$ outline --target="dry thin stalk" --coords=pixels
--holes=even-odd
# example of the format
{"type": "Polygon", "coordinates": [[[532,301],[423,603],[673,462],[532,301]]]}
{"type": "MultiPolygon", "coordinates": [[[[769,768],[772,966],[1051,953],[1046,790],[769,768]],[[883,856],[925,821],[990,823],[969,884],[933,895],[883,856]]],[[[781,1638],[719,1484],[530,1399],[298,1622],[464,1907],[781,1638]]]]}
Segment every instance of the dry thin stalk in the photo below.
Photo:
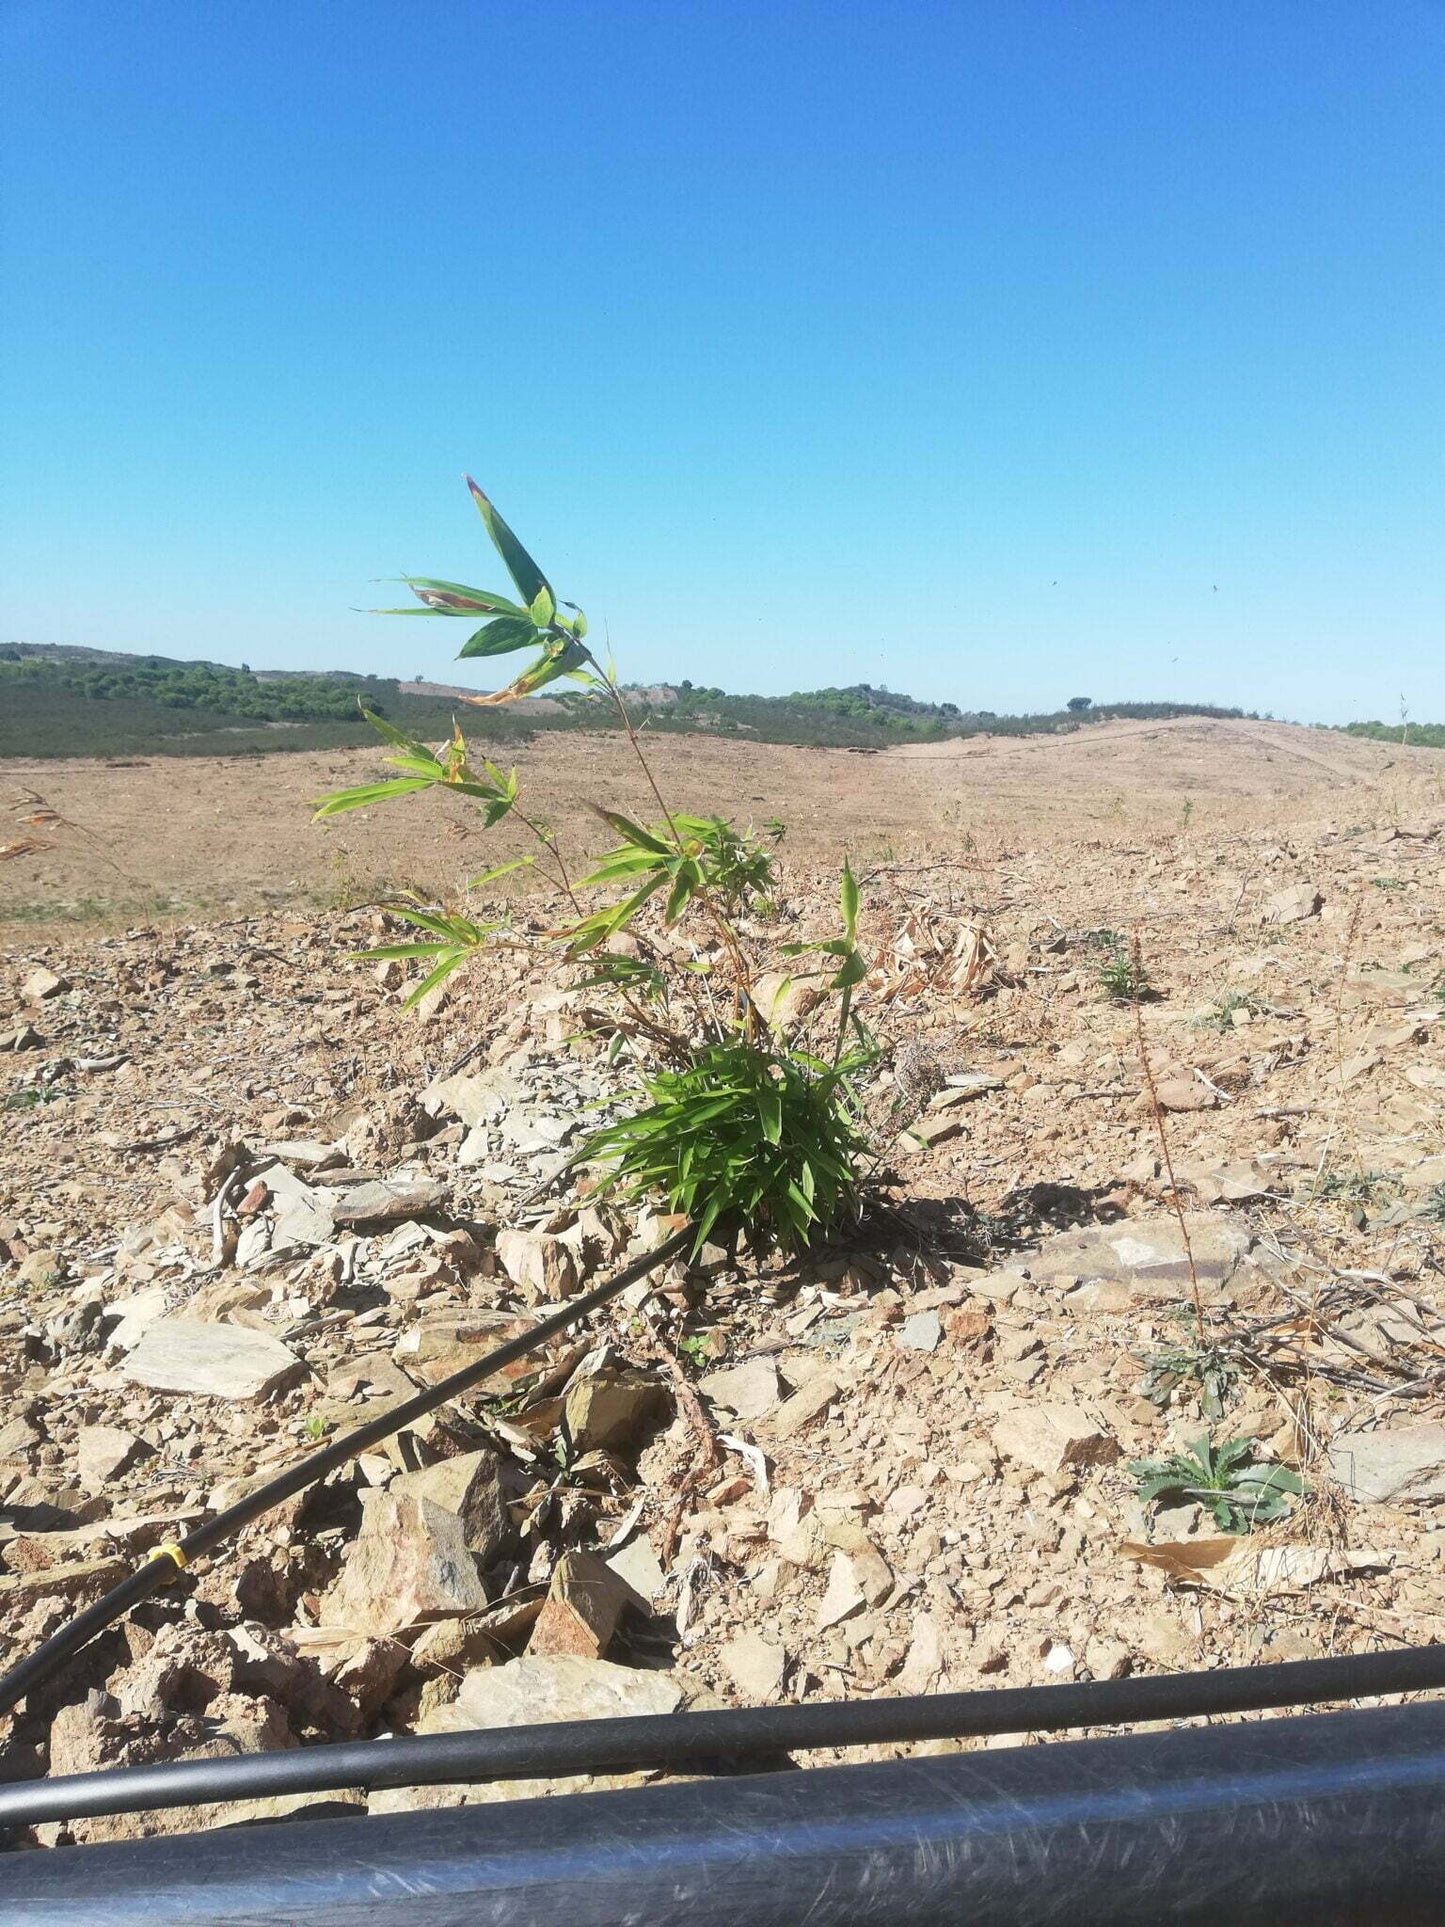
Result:
{"type": "Polygon", "coordinates": [[[687,1378],[675,1351],[644,1307],[641,1318],[651,1340],[646,1347],[667,1369],[678,1405],[685,1416],[697,1442],[697,1452],[692,1465],[680,1482],[662,1525],[663,1544],[659,1555],[665,1563],[670,1562],[680,1537],[682,1517],[691,1496],[722,1464],[722,1455],[715,1432],[707,1417],[697,1393],[687,1378]]]}
{"type": "MultiPolygon", "coordinates": [[[[1343,998],[1352,955],[1364,907],[1363,885],[1357,892],[1349,920],[1333,1004],[1334,1076],[1330,1115],[1314,1179],[1314,1190],[1316,1194],[1334,1140],[1344,1095],[1343,998]]],[[[1358,1145],[1356,1141],[1355,1156],[1358,1165],[1358,1145]]]]}
{"type": "Polygon", "coordinates": [[[1131,940],[1131,957],[1134,992],[1132,1001],[1138,1053],[1152,1117],[1169,1183],[1172,1206],[1178,1222],[1188,1267],[1197,1334],[1201,1348],[1206,1342],[1205,1316],[1192,1244],[1173,1169],[1167,1131],[1144,1035],[1139,987],[1145,982],[1140,938],[1136,930],[1131,940]]]}

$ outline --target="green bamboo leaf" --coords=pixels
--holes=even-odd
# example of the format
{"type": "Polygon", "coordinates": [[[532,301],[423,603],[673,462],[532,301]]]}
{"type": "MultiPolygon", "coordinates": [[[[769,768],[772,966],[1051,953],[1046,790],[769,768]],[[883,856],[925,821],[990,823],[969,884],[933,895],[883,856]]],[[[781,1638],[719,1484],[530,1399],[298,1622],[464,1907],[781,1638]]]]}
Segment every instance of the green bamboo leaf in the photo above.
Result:
{"type": "Polygon", "coordinates": [[[548,649],[521,675],[505,688],[486,696],[464,698],[475,707],[497,706],[528,696],[562,676],[571,674],[586,655],[586,651],[576,642],[568,642],[548,649]]]}
{"type": "Polygon", "coordinates": [[[666,880],[664,876],[657,876],[620,904],[598,912],[584,919],[565,934],[568,940],[566,955],[572,961],[594,948],[621,929],[666,880]]]}
{"type": "Polygon", "coordinates": [[[396,746],[414,754],[430,756],[431,752],[422,744],[411,738],[386,719],[367,707],[364,701],[359,701],[359,707],[364,720],[379,735],[396,746]]]}
{"type": "Polygon", "coordinates": [[[594,805],[594,813],[629,844],[662,855],[672,855],[672,846],[654,832],[646,829],[621,813],[594,805]]]}
{"type": "Polygon", "coordinates": [[[846,858],[841,871],[840,904],[846,942],[851,947],[855,943],[857,918],[859,913],[859,887],[846,858]]]}
{"type": "Polygon", "coordinates": [[[444,957],[407,998],[402,1006],[402,1010],[409,1010],[458,968],[468,954],[466,950],[458,950],[444,957]]]}
{"type": "Polygon", "coordinates": [[[435,956],[454,947],[440,942],[424,943],[420,941],[378,946],[359,953],[352,953],[352,961],[379,961],[397,959],[413,959],[425,956],[435,956]]]}
{"type": "Polygon", "coordinates": [[[691,858],[677,864],[664,910],[664,923],[669,926],[676,922],[685,909],[700,881],[698,866],[691,858]]]}
{"type": "Polygon", "coordinates": [[[356,809],[365,807],[432,786],[430,779],[413,776],[336,792],[316,801],[312,821],[317,822],[356,809]]]}
{"type": "Polygon", "coordinates": [[[489,622],[469,637],[458,652],[457,659],[497,656],[534,645],[538,632],[529,615],[509,616],[503,615],[489,622]]]}
{"type": "Polygon", "coordinates": [[[579,887],[590,888],[636,875],[657,868],[662,860],[645,850],[628,849],[610,854],[584,879],[579,887]]]}
{"type": "Polygon", "coordinates": [[[533,559],[474,480],[469,475],[464,478],[489,536],[505,564],[525,603],[530,606],[544,588],[551,595],[551,586],[533,559]]]}
{"type": "Polygon", "coordinates": [[[544,630],[551,625],[556,614],[556,603],[549,588],[544,585],[528,607],[531,619],[537,628],[544,630]]]}
{"type": "Polygon", "coordinates": [[[481,889],[501,877],[523,867],[528,867],[534,864],[536,860],[534,856],[528,855],[521,858],[499,865],[477,877],[470,880],[467,886],[470,890],[481,889]]]}
{"type": "Polygon", "coordinates": [[[409,750],[394,756],[388,756],[384,760],[390,767],[397,768],[429,783],[446,781],[446,768],[425,747],[413,752],[409,750]]]}
{"type": "MultiPolygon", "coordinates": [[[[525,616],[526,610],[506,597],[466,585],[437,579],[406,576],[402,578],[430,613],[451,616],[485,614],[525,616]]],[[[390,610],[377,613],[395,613],[390,610]]],[[[408,610],[403,613],[420,613],[408,610]]]]}

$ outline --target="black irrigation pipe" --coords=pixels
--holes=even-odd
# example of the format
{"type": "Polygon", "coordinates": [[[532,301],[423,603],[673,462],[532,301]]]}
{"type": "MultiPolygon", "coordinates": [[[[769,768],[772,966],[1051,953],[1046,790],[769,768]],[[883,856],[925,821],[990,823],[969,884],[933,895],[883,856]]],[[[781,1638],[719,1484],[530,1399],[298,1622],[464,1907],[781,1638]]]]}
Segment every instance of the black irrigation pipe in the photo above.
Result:
{"type": "Polygon", "coordinates": [[[1445,1645],[1345,1657],[1132,1679],[901,1698],[628,1717],[356,1742],[216,1760],[186,1760],[0,1786],[0,1827],[214,1802],[338,1790],[540,1778],[641,1768],[717,1767],[807,1749],[1023,1733],[1219,1715],[1445,1688],[1445,1645]]]}
{"type": "Polygon", "coordinates": [[[1382,1927],[1440,1927],[1445,1886],[1445,1706],[1429,1704],[956,1754],[951,1756],[684,1782],[504,1803],[236,1827],[0,1857],[0,1915],[13,1927],[388,1927],[792,1927],[1182,1927],[1382,1927]]]}
{"type": "Polygon", "coordinates": [[[300,1461],[269,1482],[213,1516],[174,1544],[161,1547],[144,1563],[0,1678],[0,1714],[7,1712],[108,1626],[170,1582],[195,1558],[212,1551],[260,1515],[305,1489],[365,1450],[569,1329],[633,1284],[683,1251],[695,1234],[690,1225],[522,1335],[300,1461]]]}

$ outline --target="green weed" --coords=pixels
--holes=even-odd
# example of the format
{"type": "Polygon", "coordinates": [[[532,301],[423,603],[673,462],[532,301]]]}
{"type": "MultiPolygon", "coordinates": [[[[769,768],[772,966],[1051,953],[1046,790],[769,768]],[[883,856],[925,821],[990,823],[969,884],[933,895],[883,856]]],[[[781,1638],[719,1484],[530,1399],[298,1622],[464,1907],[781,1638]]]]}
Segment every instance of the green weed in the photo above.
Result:
{"type": "Polygon", "coordinates": [[[1207,1434],[1185,1449],[1162,1459],[1131,1462],[1127,1469],[1136,1479],[1140,1504],[1156,1503],[1163,1498],[1193,1500],[1203,1505],[1223,1532],[1244,1532],[1284,1516],[1288,1498],[1303,1493],[1303,1482],[1291,1468],[1259,1458],[1255,1440],[1235,1439],[1213,1447],[1207,1434]]]}
{"type": "Polygon", "coordinates": [[[1114,1002],[1131,1003],[1145,1001],[1154,994],[1154,987],[1146,965],[1122,939],[1116,939],[1116,946],[1105,956],[1096,973],[1096,982],[1107,998],[1114,1002]]]}
{"type": "Polygon", "coordinates": [[[1211,1420],[1219,1419],[1238,1381],[1239,1371],[1238,1360],[1225,1348],[1186,1346],[1167,1347],[1145,1357],[1146,1374],[1140,1388],[1141,1395],[1161,1408],[1166,1407],[1173,1392],[1181,1386],[1198,1385],[1201,1410],[1211,1420]]]}
{"type": "Polygon", "coordinates": [[[1234,1011],[1241,1010],[1252,1016],[1260,1014],[1266,1007],[1261,1000],[1250,993],[1232,991],[1217,1000],[1210,1010],[1193,1020],[1195,1028],[1223,1033],[1234,1029],[1234,1011]]]}

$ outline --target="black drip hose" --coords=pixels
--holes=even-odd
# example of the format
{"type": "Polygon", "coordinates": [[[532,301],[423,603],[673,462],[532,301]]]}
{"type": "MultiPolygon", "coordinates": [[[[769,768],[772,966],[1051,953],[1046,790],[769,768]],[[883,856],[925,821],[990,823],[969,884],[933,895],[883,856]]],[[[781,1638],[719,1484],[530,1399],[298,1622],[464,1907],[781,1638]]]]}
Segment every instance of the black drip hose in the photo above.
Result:
{"type": "Polygon", "coordinates": [[[196,1804],[336,1790],[541,1778],[642,1768],[707,1768],[812,1748],[836,1748],[1194,1718],[1445,1687],[1445,1645],[1346,1657],[1133,1679],[901,1698],[632,1717],[365,1741],[217,1760],[183,1760],[0,1787],[0,1825],[15,1826],[196,1804]]]}
{"type": "Polygon", "coordinates": [[[9,1711],[99,1633],[171,1581],[191,1560],[216,1548],[257,1517],[321,1479],[362,1452],[549,1341],[605,1305],[620,1292],[682,1252],[695,1235],[690,1225],[515,1339],[303,1459],[254,1492],[214,1515],[172,1546],[164,1547],[0,1678],[0,1715],[9,1711]]]}
{"type": "Polygon", "coordinates": [[[1440,1927],[1445,1879],[1445,1707],[1438,1703],[971,1752],[944,1757],[682,1781],[638,1788],[376,1815],[313,1817],[0,1857],[0,1915],[15,1927],[479,1927],[931,1927],[1282,1927],[1440,1927]]]}

